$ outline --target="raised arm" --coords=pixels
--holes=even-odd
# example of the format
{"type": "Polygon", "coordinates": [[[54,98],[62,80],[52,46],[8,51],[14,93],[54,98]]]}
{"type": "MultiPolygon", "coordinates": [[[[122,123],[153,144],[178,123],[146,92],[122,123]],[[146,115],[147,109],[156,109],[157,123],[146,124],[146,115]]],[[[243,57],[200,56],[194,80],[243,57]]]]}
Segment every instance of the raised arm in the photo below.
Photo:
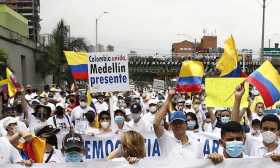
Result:
{"type": "Polygon", "coordinates": [[[242,84],[238,86],[235,91],[235,96],[233,108],[232,115],[232,121],[240,122],[240,121],[242,117],[242,115],[240,118],[240,106],[242,98],[242,95],[243,97],[245,91],[244,84],[242,84]]]}
{"type": "Polygon", "coordinates": [[[167,98],[164,104],[163,105],[155,115],[154,124],[153,123],[155,133],[158,138],[162,136],[164,132],[164,128],[161,124],[162,121],[166,115],[169,111],[169,106],[172,101],[172,99],[176,92],[175,89],[170,89],[168,93],[168,94],[167,98]]]}

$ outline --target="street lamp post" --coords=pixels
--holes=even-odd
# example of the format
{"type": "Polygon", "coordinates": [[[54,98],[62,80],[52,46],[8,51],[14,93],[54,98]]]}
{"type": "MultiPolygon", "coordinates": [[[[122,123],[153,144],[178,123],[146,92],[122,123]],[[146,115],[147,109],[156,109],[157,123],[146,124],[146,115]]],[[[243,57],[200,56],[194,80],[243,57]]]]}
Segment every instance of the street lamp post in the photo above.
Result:
{"type": "Polygon", "coordinates": [[[95,49],[96,51],[94,52],[99,52],[98,41],[98,22],[103,15],[108,13],[110,13],[105,11],[100,15],[98,15],[100,16],[96,18],[96,40],[95,38],[96,42],[96,46],[95,49]]]}
{"type": "Polygon", "coordinates": [[[263,11],[262,26],[262,34],[261,49],[261,59],[264,55],[264,40],[265,26],[265,14],[266,4],[266,0],[263,0],[262,9],[263,7],[263,11]]]}

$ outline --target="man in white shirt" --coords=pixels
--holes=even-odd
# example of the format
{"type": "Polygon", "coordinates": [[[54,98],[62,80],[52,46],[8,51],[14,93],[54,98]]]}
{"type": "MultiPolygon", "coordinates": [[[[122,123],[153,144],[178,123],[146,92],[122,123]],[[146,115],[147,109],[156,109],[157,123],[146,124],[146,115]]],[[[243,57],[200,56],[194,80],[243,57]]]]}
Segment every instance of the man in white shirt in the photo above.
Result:
{"type": "Polygon", "coordinates": [[[234,121],[230,121],[224,125],[223,126],[221,130],[221,145],[223,148],[223,153],[221,154],[217,153],[213,153],[208,156],[208,158],[212,160],[214,163],[218,163],[222,162],[224,158],[246,158],[247,156],[246,157],[244,153],[245,147],[245,140],[246,138],[245,133],[240,123],[234,121]]]}
{"type": "Polygon", "coordinates": [[[50,107],[52,113],[53,112],[55,111],[55,105],[52,103],[50,103],[48,98],[46,94],[41,94],[40,97],[40,101],[42,105],[50,107]]]}
{"type": "Polygon", "coordinates": [[[102,95],[98,95],[97,97],[97,101],[94,105],[95,108],[98,115],[101,111],[108,111],[109,108],[108,105],[104,100],[104,96],[102,95]]]}
{"type": "Polygon", "coordinates": [[[264,103],[260,102],[258,102],[255,107],[255,113],[252,113],[252,120],[257,119],[261,121],[264,115],[263,114],[265,107],[264,108],[264,103]]]}
{"type": "Polygon", "coordinates": [[[56,106],[55,115],[49,118],[48,121],[48,125],[52,125],[52,126],[61,130],[60,132],[69,132],[71,126],[72,126],[70,118],[66,113],[65,115],[65,105],[63,103],[60,103],[56,104],[56,106]]]}
{"type": "MultiPolygon", "coordinates": [[[[272,114],[267,114],[262,118],[261,123],[261,131],[263,139],[263,143],[261,144],[257,142],[257,144],[255,139],[249,138],[246,139],[247,143],[252,144],[254,145],[250,145],[251,149],[247,149],[247,151],[255,151],[251,153],[250,152],[250,156],[254,156],[262,158],[266,158],[269,157],[273,160],[276,161],[280,161],[280,148],[278,142],[279,142],[278,138],[280,127],[280,123],[279,119],[276,115],[272,114]]],[[[235,94],[235,98],[232,117],[234,121],[240,122],[241,119],[240,114],[240,105],[242,97],[244,94],[245,90],[243,85],[241,85],[236,88],[235,94]]]]}
{"type": "Polygon", "coordinates": [[[0,128],[1,136],[6,136],[7,134],[7,129],[6,131],[7,124],[16,123],[17,127],[18,130],[21,131],[27,132],[28,130],[28,129],[25,124],[26,123],[21,122],[18,117],[12,117],[10,116],[5,118],[1,120],[0,121],[0,128]]]}
{"type": "Polygon", "coordinates": [[[157,106],[158,101],[155,99],[150,99],[149,102],[149,112],[144,114],[143,119],[145,122],[146,120],[146,125],[148,129],[149,127],[150,132],[154,132],[153,129],[153,124],[155,116],[155,114],[158,110],[158,104],[157,106]]]}
{"type": "Polygon", "coordinates": [[[81,95],[80,98],[80,105],[74,108],[71,113],[71,120],[74,124],[75,126],[75,130],[80,133],[83,134],[85,132],[88,122],[85,117],[84,114],[88,112],[89,111],[94,111],[95,113],[95,110],[89,106],[88,107],[87,101],[87,97],[85,95],[81,95]]]}
{"type": "Polygon", "coordinates": [[[185,159],[193,159],[202,158],[203,156],[202,151],[202,146],[199,145],[196,141],[192,141],[186,134],[187,125],[186,122],[186,115],[181,111],[176,111],[172,113],[171,112],[170,122],[170,126],[172,131],[174,135],[174,137],[170,136],[164,128],[162,124],[161,124],[164,118],[169,111],[169,105],[172,100],[172,99],[176,92],[174,89],[170,89],[168,95],[167,100],[161,108],[156,114],[154,122],[154,130],[157,137],[159,141],[162,156],[167,156],[185,159]]]}
{"type": "Polygon", "coordinates": [[[143,120],[143,114],[141,105],[137,103],[132,104],[130,111],[132,113],[129,115],[131,119],[128,124],[128,125],[131,129],[132,130],[136,131],[140,133],[151,132],[152,130],[152,129],[149,125],[148,120],[147,122],[144,118],[143,120]]]}

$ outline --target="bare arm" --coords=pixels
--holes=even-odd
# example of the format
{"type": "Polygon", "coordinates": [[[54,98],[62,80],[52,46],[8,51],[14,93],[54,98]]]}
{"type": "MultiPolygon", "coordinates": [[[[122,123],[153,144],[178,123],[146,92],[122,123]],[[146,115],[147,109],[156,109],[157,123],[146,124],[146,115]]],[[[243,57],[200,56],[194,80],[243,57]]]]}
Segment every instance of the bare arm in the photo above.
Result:
{"type": "Polygon", "coordinates": [[[164,128],[161,124],[162,121],[166,115],[169,111],[169,106],[172,101],[172,99],[176,92],[174,89],[170,89],[168,95],[168,96],[164,104],[163,105],[155,115],[154,123],[153,125],[155,133],[158,138],[162,136],[164,132],[164,128]]]}
{"type": "Polygon", "coordinates": [[[240,117],[240,103],[241,105],[242,96],[243,96],[245,91],[244,84],[242,84],[238,86],[235,91],[235,98],[233,107],[232,116],[232,121],[240,122],[240,121],[242,117],[240,117]]]}

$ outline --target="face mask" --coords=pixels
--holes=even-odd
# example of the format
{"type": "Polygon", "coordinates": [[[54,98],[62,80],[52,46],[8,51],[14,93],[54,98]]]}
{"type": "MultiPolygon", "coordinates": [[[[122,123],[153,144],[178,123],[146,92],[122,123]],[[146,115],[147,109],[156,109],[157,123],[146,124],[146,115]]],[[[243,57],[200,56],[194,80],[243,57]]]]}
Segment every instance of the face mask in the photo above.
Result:
{"type": "Polygon", "coordinates": [[[263,138],[263,142],[267,144],[269,144],[274,143],[277,139],[277,135],[274,133],[270,131],[266,131],[262,133],[263,138]]]}
{"type": "Polygon", "coordinates": [[[221,117],[221,121],[224,125],[225,124],[231,121],[230,117],[221,117]]]}
{"type": "Polygon", "coordinates": [[[194,121],[189,121],[188,120],[187,125],[189,129],[194,129],[196,125],[196,122],[194,121]]]}
{"type": "Polygon", "coordinates": [[[58,109],[57,108],[56,113],[58,116],[63,116],[64,114],[64,113],[63,109],[58,109]]]}
{"type": "Polygon", "coordinates": [[[87,107],[87,103],[83,101],[82,102],[81,100],[80,105],[82,108],[86,108],[87,107]]]}
{"type": "Polygon", "coordinates": [[[75,103],[75,99],[70,99],[69,102],[71,103],[75,103]]]}
{"type": "Polygon", "coordinates": [[[101,122],[101,127],[105,129],[109,128],[110,124],[109,122],[105,121],[106,122],[101,122]]]}
{"type": "Polygon", "coordinates": [[[131,112],[130,117],[132,120],[136,120],[139,119],[141,114],[139,113],[132,113],[131,112]]]}
{"type": "Polygon", "coordinates": [[[244,143],[241,141],[229,141],[227,142],[226,143],[226,152],[230,157],[235,158],[241,155],[244,150],[244,143]]]}
{"type": "Polygon", "coordinates": [[[155,106],[151,106],[150,108],[149,106],[149,110],[151,113],[155,113],[157,111],[157,107],[155,106]]]}
{"type": "Polygon", "coordinates": [[[41,103],[44,103],[42,104],[46,103],[46,99],[41,99],[41,101],[40,99],[41,103]]]}
{"type": "Polygon", "coordinates": [[[253,128],[252,133],[252,135],[255,136],[257,136],[261,133],[260,130],[254,130],[253,128]]]}
{"type": "Polygon", "coordinates": [[[74,151],[73,152],[65,153],[65,162],[81,162],[83,158],[82,154],[78,152],[74,151]]]}
{"type": "Polygon", "coordinates": [[[119,125],[122,125],[124,122],[125,118],[122,116],[115,116],[115,123],[119,125]]]}

